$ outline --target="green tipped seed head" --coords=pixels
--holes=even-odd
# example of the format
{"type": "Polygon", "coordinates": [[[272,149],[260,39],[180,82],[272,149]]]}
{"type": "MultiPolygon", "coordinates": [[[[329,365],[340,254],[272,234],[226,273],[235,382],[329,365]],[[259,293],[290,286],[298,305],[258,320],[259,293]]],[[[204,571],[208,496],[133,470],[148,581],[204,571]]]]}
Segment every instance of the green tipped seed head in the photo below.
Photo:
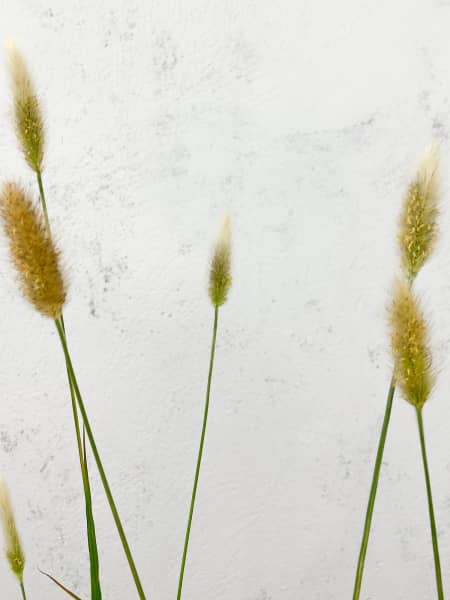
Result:
{"type": "Polygon", "coordinates": [[[438,148],[435,144],[428,147],[422,160],[415,178],[409,185],[404,201],[402,211],[400,216],[398,238],[400,247],[402,267],[409,281],[413,280],[433,251],[438,233],[437,225],[438,209],[438,148]]]}
{"type": "Polygon", "coordinates": [[[25,558],[20,539],[17,529],[13,510],[11,500],[8,489],[5,482],[0,479],[0,517],[2,524],[5,542],[5,553],[11,569],[14,574],[18,577],[19,581],[23,581],[23,574],[25,563],[25,558]]]}
{"type": "Polygon", "coordinates": [[[418,300],[409,286],[403,281],[398,280],[395,284],[393,297],[389,312],[391,336],[391,344],[394,361],[394,371],[395,379],[405,399],[417,408],[421,408],[428,399],[434,384],[435,378],[432,368],[431,354],[429,349],[428,332],[428,326],[418,300]]]}
{"type": "Polygon", "coordinates": [[[214,306],[218,307],[224,304],[227,299],[228,292],[231,286],[232,281],[231,272],[231,232],[230,217],[227,212],[223,217],[213,251],[210,269],[209,288],[209,295],[214,306]]]}
{"type": "Polygon", "coordinates": [[[8,68],[10,76],[13,100],[13,110],[16,134],[24,157],[31,169],[36,172],[42,172],[43,164],[45,138],[44,123],[40,105],[28,67],[22,55],[13,42],[8,42],[7,47],[8,68]]]}

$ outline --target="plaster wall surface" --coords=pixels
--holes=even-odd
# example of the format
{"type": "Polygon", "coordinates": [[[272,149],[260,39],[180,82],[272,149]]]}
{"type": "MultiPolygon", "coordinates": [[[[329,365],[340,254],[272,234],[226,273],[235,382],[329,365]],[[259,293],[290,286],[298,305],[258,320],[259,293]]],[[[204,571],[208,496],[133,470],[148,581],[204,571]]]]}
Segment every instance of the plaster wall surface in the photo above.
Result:
{"type": "MultiPolygon", "coordinates": [[[[206,294],[210,249],[223,209],[230,209],[233,223],[233,290],[221,313],[210,416],[184,586],[184,600],[349,600],[374,458],[392,368],[387,335],[386,306],[398,264],[395,226],[406,186],[426,145],[435,139],[441,146],[441,236],[435,254],[417,280],[431,324],[438,385],[424,413],[446,591],[450,590],[450,194],[448,176],[450,165],[450,2],[446,0],[340,0],[228,0],[76,0],[0,0],[0,40],[12,36],[27,58],[45,107],[48,138],[44,178],[52,224],[62,250],[71,293],[64,315],[76,370],[106,469],[150,600],[174,599],[202,416],[213,313],[206,294]]],[[[0,471],[9,483],[27,556],[26,582],[30,600],[58,600],[62,594],[36,570],[47,570],[87,599],[89,579],[82,492],[63,359],[53,324],[33,312],[20,297],[8,259],[6,241],[0,237],[0,471]]],[[[425,491],[414,410],[398,396],[394,403],[363,584],[363,600],[422,600],[436,597],[425,491]]],[[[90,462],[105,600],[132,600],[136,595],[95,468],[90,462]]],[[[5,69],[0,69],[0,178],[18,177],[32,191],[36,185],[17,149],[11,125],[9,92],[5,69]]],[[[18,588],[4,561],[0,561],[1,598],[18,599],[18,588]]]]}

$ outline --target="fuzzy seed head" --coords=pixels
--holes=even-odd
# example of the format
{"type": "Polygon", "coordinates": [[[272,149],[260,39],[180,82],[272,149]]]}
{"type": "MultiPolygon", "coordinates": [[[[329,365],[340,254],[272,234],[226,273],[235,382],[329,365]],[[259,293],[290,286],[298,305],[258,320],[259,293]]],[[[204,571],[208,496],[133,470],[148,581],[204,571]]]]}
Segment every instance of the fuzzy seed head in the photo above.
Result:
{"type": "Polygon", "coordinates": [[[31,200],[20,186],[13,182],[9,182],[4,184],[0,194],[0,214],[2,218],[4,230],[9,241],[9,247],[12,261],[18,273],[22,292],[26,299],[40,312],[46,316],[55,319],[60,316],[66,297],[66,288],[60,267],[60,254],[47,230],[42,217],[31,200]]]}
{"type": "Polygon", "coordinates": [[[13,108],[16,134],[22,151],[26,161],[32,170],[36,172],[42,171],[43,163],[45,134],[43,118],[41,109],[31,76],[26,63],[22,55],[14,44],[10,41],[7,45],[7,59],[11,83],[13,99],[13,108]]]}
{"type": "Polygon", "coordinates": [[[231,271],[231,230],[230,217],[227,212],[223,217],[213,251],[210,269],[209,288],[209,293],[213,306],[218,307],[224,304],[227,298],[228,292],[232,282],[231,271]]]}
{"type": "Polygon", "coordinates": [[[398,236],[401,254],[402,266],[409,281],[413,280],[433,251],[437,235],[438,199],[438,148],[435,144],[427,148],[415,178],[409,185],[404,201],[399,223],[399,231],[398,236]]]}
{"type": "Polygon", "coordinates": [[[5,553],[11,569],[14,574],[18,577],[19,581],[22,581],[25,562],[25,558],[20,539],[17,529],[9,491],[4,481],[0,479],[0,518],[3,529],[5,544],[5,553]]]}
{"type": "Polygon", "coordinates": [[[426,321],[419,303],[409,286],[402,280],[395,283],[393,298],[390,309],[391,344],[394,361],[394,372],[396,381],[399,386],[404,397],[417,408],[421,408],[427,400],[432,390],[435,378],[432,368],[431,354],[429,349],[428,330],[426,321]]]}

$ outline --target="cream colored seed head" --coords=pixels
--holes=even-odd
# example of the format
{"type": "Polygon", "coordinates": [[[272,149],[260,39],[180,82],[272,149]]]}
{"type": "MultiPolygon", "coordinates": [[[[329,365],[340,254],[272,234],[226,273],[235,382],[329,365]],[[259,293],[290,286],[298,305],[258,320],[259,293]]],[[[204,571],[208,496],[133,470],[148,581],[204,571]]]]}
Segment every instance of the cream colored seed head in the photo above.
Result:
{"type": "Polygon", "coordinates": [[[438,200],[438,148],[435,144],[427,148],[416,176],[409,186],[404,201],[399,223],[399,231],[398,236],[401,254],[402,266],[409,281],[413,280],[434,249],[437,234],[438,200]]]}
{"type": "Polygon", "coordinates": [[[66,296],[66,286],[61,272],[59,258],[60,254],[46,228],[42,217],[34,206],[31,200],[20,186],[13,182],[9,182],[4,184],[0,194],[0,212],[3,222],[4,230],[9,240],[9,245],[12,261],[18,273],[21,285],[21,289],[26,299],[41,313],[54,319],[61,315],[66,296]]]}
{"type": "Polygon", "coordinates": [[[230,217],[227,212],[223,217],[213,251],[210,270],[209,289],[209,295],[214,306],[218,307],[225,303],[232,282],[231,271],[231,230],[230,217]]]}
{"type": "Polygon", "coordinates": [[[8,67],[11,81],[13,100],[13,106],[16,134],[25,159],[32,170],[36,172],[42,171],[43,164],[45,133],[41,108],[28,67],[22,55],[13,42],[8,42],[7,49],[8,67]]]}
{"type": "Polygon", "coordinates": [[[4,481],[0,478],[0,517],[2,524],[4,534],[6,555],[12,571],[18,578],[22,582],[25,562],[25,558],[15,521],[12,505],[8,489],[4,481]]]}
{"type": "Polygon", "coordinates": [[[426,321],[418,301],[411,289],[404,281],[396,281],[390,311],[391,344],[394,361],[394,372],[396,381],[405,399],[418,408],[422,407],[427,400],[432,390],[434,382],[434,377],[428,339],[428,329],[426,321]]]}

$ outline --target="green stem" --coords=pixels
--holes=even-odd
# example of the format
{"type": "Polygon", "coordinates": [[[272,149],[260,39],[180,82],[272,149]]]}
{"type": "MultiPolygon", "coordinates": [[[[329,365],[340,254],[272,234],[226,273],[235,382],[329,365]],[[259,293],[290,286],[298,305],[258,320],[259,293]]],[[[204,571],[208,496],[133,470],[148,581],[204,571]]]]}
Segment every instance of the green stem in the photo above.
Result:
{"type": "Polygon", "coordinates": [[[20,580],[20,587],[22,594],[22,596],[23,600],[26,600],[26,595],[23,580],[20,580]]]}
{"type": "Polygon", "coordinates": [[[39,189],[40,197],[44,214],[46,226],[47,228],[48,234],[51,235],[51,229],[48,214],[45,196],[44,190],[43,186],[42,175],[40,171],[36,171],[36,175],[39,189]]]}
{"type": "Polygon", "coordinates": [[[366,514],[363,533],[357,567],[353,595],[353,600],[358,600],[360,596],[361,587],[364,567],[368,544],[375,502],[380,472],[383,456],[387,433],[389,425],[395,388],[395,383],[394,378],[392,378],[388,394],[383,423],[380,435],[373,474],[366,514]]]}
{"type": "MultiPolygon", "coordinates": [[[[90,486],[86,462],[81,440],[81,436],[78,413],[73,385],[66,359],[66,368],[71,398],[72,409],[82,478],[85,500],[87,524],[87,529],[89,552],[91,568],[91,594],[92,598],[101,599],[101,593],[99,575],[99,569],[97,545],[94,519],[92,512],[90,486]]],[[[37,170],[36,174],[40,197],[42,207],[48,236],[51,237],[51,230],[41,172],[37,170]]],[[[64,336],[66,336],[64,318],[61,313],[60,322],[64,336]]]]}
{"type": "Polygon", "coordinates": [[[116,506],[112,494],[103,466],[97,447],[76,378],[62,325],[60,321],[56,320],[55,323],[60,339],[73,387],[77,400],[78,405],[96,464],[101,478],[104,489],[122,544],[138,593],[140,599],[145,600],[145,595],[131,552],[116,506]]]}
{"type": "Polygon", "coordinates": [[[438,599],[443,600],[444,599],[442,578],[438,542],[433,503],[430,479],[426,449],[422,413],[422,407],[416,409],[417,421],[418,425],[421,449],[426,486],[431,533],[434,557],[436,580],[438,599]]]}
{"type": "Polygon", "coordinates": [[[201,436],[196,468],[193,487],[188,520],[186,532],[178,585],[177,600],[180,600],[182,591],[183,580],[191,528],[195,502],[200,470],[203,451],[207,422],[209,407],[211,385],[214,361],[216,343],[218,319],[218,308],[216,305],[214,312],[214,317],[213,334],[211,346],[209,367],[207,387],[201,436]]]}
{"type": "MultiPolygon", "coordinates": [[[[66,359],[66,367],[71,398],[71,401],[77,444],[85,501],[86,521],[91,573],[91,596],[92,600],[101,600],[102,596],[99,575],[99,564],[95,525],[92,509],[92,503],[90,485],[86,458],[85,447],[82,441],[77,405],[73,383],[70,374],[69,368],[66,359]]],[[[63,333],[67,344],[67,340],[63,315],[61,315],[60,322],[63,333]]]]}
{"type": "MultiPolygon", "coordinates": [[[[83,456],[83,451],[81,439],[81,433],[80,429],[78,413],[76,404],[76,400],[72,382],[67,363],[66,368],[71,398],[71,402],[76,436],[77,445],[82,476],[84,481],[83,456]]],[[[61,326],[65,336],[66,335],[64,322],[63,315],[61,315],[60,320],[61,326]]]]}

